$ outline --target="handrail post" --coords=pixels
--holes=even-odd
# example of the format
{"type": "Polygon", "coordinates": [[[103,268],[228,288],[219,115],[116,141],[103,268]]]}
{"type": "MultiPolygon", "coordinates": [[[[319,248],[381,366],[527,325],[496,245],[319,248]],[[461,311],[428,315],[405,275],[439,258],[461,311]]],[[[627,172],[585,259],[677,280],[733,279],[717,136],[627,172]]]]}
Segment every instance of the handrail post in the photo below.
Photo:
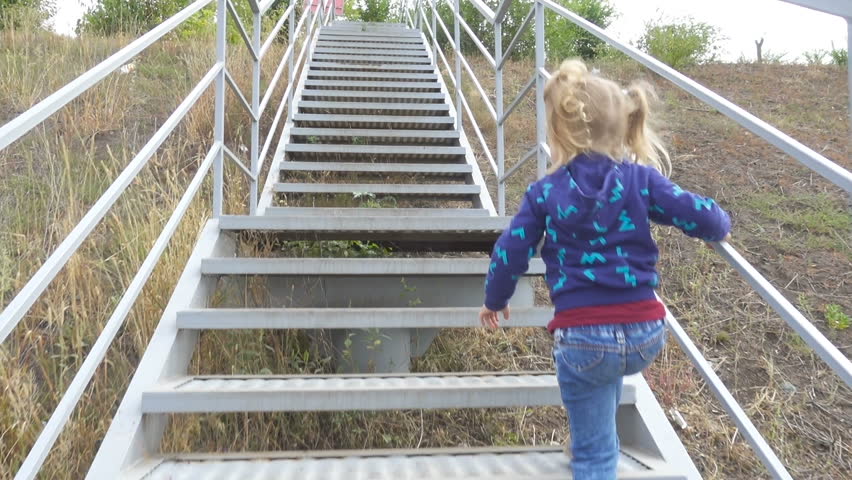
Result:
{"type": "Polygon", "coordinates": [[[502,43],[502,19],[495,22],[494,26],[495,44],[495,83],[496,105],[496,142],[497,164],[498,169],[497,174],[497,185],[498,215],[505,216],[505,182],[503,179],[505,172],[505,152],[504,123],[499,120],[503,117],[504,111],[503,70],[501,65],[503,56],[502,43]]]}
{"type": "Polygon", "coordinates": [[[291,53],[288,62],[288,83],[289,91],[287,100],[287,121],[292,120],[293,111],[292,113],[293,94],[294,88],[292,87],[295,79],[294,65],[295,53],[295,31],[295,8],[291,8],[290,11],[288,23],[288,45],[291,49],[291,53]]]}
{"type": "Polygon", "coordinates": [[[460,39],[460,24],[459,20],[460,12],[460,0],[454,0],[454,37],[455,59],[455,67],[456,93],[455,97],[456,115],[456,129],[462,132],[462,117],[463,113],[462,100],[463,95],[462,88],[461,44],[460,39]]]}
{"type": "MultiPolygon", "coordinates": [[[[215,86],[215,99],[214,142],[224,145],[225,109],[225,67],[217,75],[215,86]]],[[[217,218],[223,214],[223,187],[224,149],[220,148],[216,156],[214,164],[213,195],[213,217],[217,218]]],[[[226,20],[227,16],[226,5],[226,0],[217,0],[217,20],[216,53],[217,62],[226,63],[226,20]]]]}
{"type": "Polygon", "coordinates": [[[540,2],[536,0],[535,7],[535,57],[536,79],[536,128],[538,149],[537,156],[537,174],[538,178],[544,177],[546,170],[546,155],[542,148],[546,141],[544,90],[545,80],[541,72],[545,67],[545,42],[544,33],[545,24],[544,5],[540,2]]]}
{"type": "MultiPolygon", "coordinates": [[[[847,61],[848,74],[847,81],[849,94],[848,103],[848,112],[849,122],[848,126],[849,132],[849,139],[852,143],[852,64],[847,61]]],[[[847,56],[852,50],[852,17],[846,18],[847,22],[848,39],[847,48],[847,56]]]]}
{"type": "MultiPolygon", "coordinates": [[[[251,129],[251,162],[250,169],[254,177],[250,179],[250,215],[255,215],[258,201],[258,179],[260,175],[259,155],[260,143],[260,92],[261,58],[259,57],[253,62],[252,95],[252,102],[251,106],[253,114],[251,129]]],[[[253,39],[253,44],[256,52],[260,52],[261,44],[261,12],[254,12],[253,39]]]]}
{"type": "Polygon", "coordinates": [[[438,39],[437,28],[437,0],[431,0],[432,11],[431,14],[431,29],[433,37],[432,48],[432,57],[439,75],[440,75],[440,68],[438,63],[437,48],[438,48],[437,43],[438,39]]]}

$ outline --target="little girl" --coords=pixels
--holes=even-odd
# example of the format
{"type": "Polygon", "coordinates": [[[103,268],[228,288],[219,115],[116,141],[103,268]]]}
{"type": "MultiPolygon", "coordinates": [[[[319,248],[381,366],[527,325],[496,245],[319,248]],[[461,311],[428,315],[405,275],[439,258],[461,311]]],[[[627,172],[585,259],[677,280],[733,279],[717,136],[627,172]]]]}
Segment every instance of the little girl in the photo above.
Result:
{"type": "Polygon", "coordinates": [[[543,235],[541,254],[556,316],[547,325],[555,340],[553,355],[562,398],[568,413],[571,436],[572,468],[575,480],[615,480],[619,453],[615,419],[624,377],[644,370],[665,345],[664,306],[656,299],[658,250],[651,235],[650,222],[676,226],[688,235],[710,242],[728,238],[730,218],[713,200],[685,191],[665,177],[671,166],[668,154],[647,124],[649,86],[636,82],[626,89],[587,70],[580,60],[567,60],[544,87],[552,165],[549,175],[528,187],[519,212],[496,243],[486,282],[485,303],[479,315],[482,324],[494,328],[498,326],[498,312],[509,318],[508,304],[520,275],[525,273],[543,235]]]}

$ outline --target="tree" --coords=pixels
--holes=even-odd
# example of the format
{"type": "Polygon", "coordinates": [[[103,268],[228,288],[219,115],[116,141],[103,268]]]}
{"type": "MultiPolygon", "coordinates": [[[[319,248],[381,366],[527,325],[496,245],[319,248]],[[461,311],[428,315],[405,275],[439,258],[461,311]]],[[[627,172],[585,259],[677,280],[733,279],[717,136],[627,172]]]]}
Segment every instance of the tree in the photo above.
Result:
{"type": "MultiPolygon", "coordinates": [[[[682,68],[715,60],[719,49],[718,42],[721,38],[718,30],[715,26],[689,18],[678,20],[666,21],[661,18],[647,23],[645,32],[638,42],[639,48],[674,68],[682,68]]],[[[762,52],[762,56],[767,57],[769,52],[762,52]]]]}
{"type": "Polygon", "coordinates": [[[46,20],[50,17],[55,10],[55,0],[0,0],[0,29],[9,28],[19,28],[23,27],[32,28],[36,28],[41,27],[46,20]]]}
{"type": "MultiPolygon", "coordinates": [[[[98,0],[81,19],[77,27],[77,32],[106,36],[120,33],[138,35],[145,33],[169,18],[191,3],[192,0],[98,0]]],[[[215,22],[216,16],[215,5],[211,5],[184,22],[177,31],[180,36],[187,37],[209,35],[215,33],[215,22]]],[[[251,29],[253,16],[248,0],[234,0],[235,8],[245,27],[251,29]]],[[[279,0],[272,5],[264,20],[269,22],[288,7],[289,0],[279,0]]],[[[231,42],[239,41],[239,34],[234,22],[229,15],[228,22],[229,28],[228,37],[231,42]]],[[[282,30],[282,38],[286,38],[286,25],[282,30]]]]}

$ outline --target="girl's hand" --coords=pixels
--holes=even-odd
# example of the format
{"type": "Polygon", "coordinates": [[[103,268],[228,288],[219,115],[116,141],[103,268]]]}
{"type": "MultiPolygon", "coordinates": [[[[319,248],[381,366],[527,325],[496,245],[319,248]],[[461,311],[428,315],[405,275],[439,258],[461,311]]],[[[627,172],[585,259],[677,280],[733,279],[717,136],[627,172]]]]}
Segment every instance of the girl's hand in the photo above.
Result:
{"type": "MultiPolygon", "coordinates": [[[[498,312],[489,309],[483,305],[480,311],[479,316],[480,321],[483,326],[495,329],[499,327],[499,318],[498,312]]],[[[499,312],[503,314],[504,319],[508,321],[510,314],[510,309],[508,305],[499,312]]]]}
{"type": "MultiPolygon", "coordinates": [[[[729,233],[719,242],[730,242],[731,238],[732,238],[730,233],[729,233]]],[[[711,250],[714,250],[713,244],[709,242],[705,242],[706,247],[711,250]]]]}

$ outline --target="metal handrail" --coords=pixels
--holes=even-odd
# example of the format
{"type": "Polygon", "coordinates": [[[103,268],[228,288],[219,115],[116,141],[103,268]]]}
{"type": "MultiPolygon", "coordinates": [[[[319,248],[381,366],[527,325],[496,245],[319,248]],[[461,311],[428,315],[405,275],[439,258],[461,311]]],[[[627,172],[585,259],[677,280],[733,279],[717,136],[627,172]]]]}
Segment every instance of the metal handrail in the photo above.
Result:
{"type": "Polygon", "coordinates": [[[257,202],[257,179],[285,109],[292,115],[292,95],[296,68],[302,69],[306,58],[307,46],[318,31],[316,25],[324,25],[334,18],[334,1],[323,0],[305,32],[306,40],[295,63],[293,57],[295,40],[311,15],[310,9],[305,9],[295,29],[295,2],[286,9],[265,41],[261,43],[261,16],[268,12],[274,1],[249,0],[254,19],[251,38],[230,0],[197,0],[11,121],[0,128],[0,151],[92,87],[211,3],[217,3],[216,62],[195,86],[49,257],[0,314],[0,344],[5,340],[81,245],[204,93],[215,83],[215,120],[213,144],[145,259],[57,405],[16,475],[16,479],[34,479],[56,440],[71,416],[83,393],[165,250],[210,170],[214,170],[213,216],[221,215],[223,160],[228,156],[251,180],[250,212],[254,213],[257,202]],[[251,116],[252,126],[251,166],[247,165],[224,144],[225,84],[233,89],[240,103],[251,116]],[[230,12],[253,59],[251,102],[231,76],[226,64],[226,17],[230,12]],[[262,100],[260,96],[260,62],[273,43],[285,21],[289,21],[288,47],[262,100]],[[274,89],[280,79],[285,64],[289,64],[289,82],[284,92],[262,149],[259,143],[259,123],[264,109],[271,102],[274,89]]]}
{"type": "MultiPolygon", "coordinates": [[[[650,56],[619,40],[606,31],[550,0],[533,0],[531,7],[506,50],[502,52],[502,23],[513,0],[502,0],[495,12],[479,9],[480,1],[470,0],[495,28],[494,56],[484,52],[484,58],[495,67],[496,108],[494,118],[497,130],[497,197],[500,215],[505,215],[505,181],[531,158],[537,156],[539,177],[543,175],[550,153],[546,138],[543,91],[544,83],[552,77],[545,67],[544,8],[565,18],[618,49],[777,147],[848,192],[852,193],[852,173],[832,162],[734,104],[650,56]],[[536,91],[536,145],[506,172],[505,166],[504,123],[534,86],[536,91]],[[507,59],[531,24],[535,24],[535,72],[505,112],[503,108],[503,68],[507,59]]],[[[852,386],[852,363],[727,242],[714,243],[715,250],[744,277],[766,301],[814,350],[848,386],[852,386]]],[[[437,2],[431,2],[431,27],[424,21],[428,16],[421,2],[414,8],[416,20],[409,14],[409,26],[424,25],[431,38],[435,62],[439,56],[457,92],[459,124],[462,110],[466,111],[490,162],[492,157],[462,90],[462,60],[469,77],[477,86],[481,86],[477,76],[461,53],[459,26],[463,27],[479,50],[483,52],[483,45],[461,16],[460,1],[448,2],[453,8],[455,35],[451,35],[437,11],[437,2]],[[439,25],[456,53],[456,72],[452,71],[437,37],[439,25]]],[[[671,314],[667,313],[669,329],[743,433],[745,437],[774,478],[789,479],[790,475],[725,386],[671,314]]],[[[838,14],[830,0],[781,0],[838,14]]],[[[483,90],[479,92],[488,108],[491,104],[483,90]]],[[[852,32],[852,19],[847,19],[852,32]]]]}

